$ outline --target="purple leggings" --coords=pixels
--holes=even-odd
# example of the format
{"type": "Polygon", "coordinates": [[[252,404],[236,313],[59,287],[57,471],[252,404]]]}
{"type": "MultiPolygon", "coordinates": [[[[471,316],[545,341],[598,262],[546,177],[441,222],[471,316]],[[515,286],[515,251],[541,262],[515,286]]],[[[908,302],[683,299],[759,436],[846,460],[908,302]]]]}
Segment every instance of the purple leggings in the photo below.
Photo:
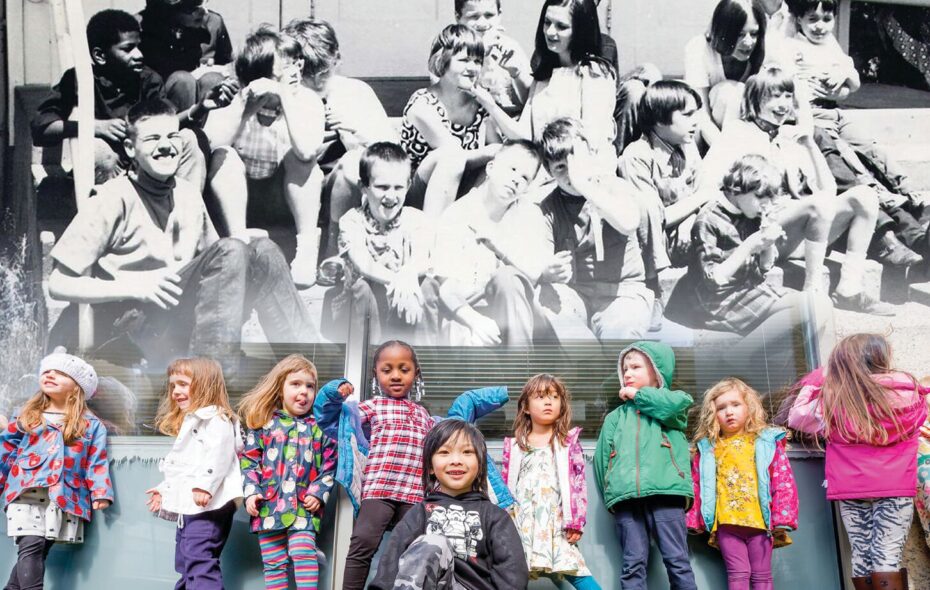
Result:
{"type": "Polygon", "coordinates": [[[750,590],[750,585],[753,590],[774,590],[771,568],[771,559],[774,541],[767,531],[748,527],[729,525],[720,525],[717,531],[717,540],[726,566],[729,590],[750,590]]]}

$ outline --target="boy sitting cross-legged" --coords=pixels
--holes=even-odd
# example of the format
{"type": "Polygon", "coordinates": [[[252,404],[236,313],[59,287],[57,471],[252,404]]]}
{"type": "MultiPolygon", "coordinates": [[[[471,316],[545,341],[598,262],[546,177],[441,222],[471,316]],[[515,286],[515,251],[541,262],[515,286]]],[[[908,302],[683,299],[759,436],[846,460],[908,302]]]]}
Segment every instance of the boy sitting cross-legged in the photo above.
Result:
{"type": "MultiPolygon", "coordinates": [[[[132,341],[142,358],[157,365],[178,357],[198,354],[215,356],[228,369],[237,369],[242,324],[254,308],[270,343],[309,342],[318,333],[288,274],[287,265],[278,247],[265,237],[248,243],[232,238],[218,239],[198,189],[177,176],[181,148],[175,107],[162,98],[138,104],[129,111],[127,134],[123,147],[135,166],[132,171],[98,187],[96,195],[84,204],[50,254],[55,264],[48,282],[51,297],[77,304],[94,304],[95,342],[103,343],[132,341]]],[[[77,336],[61,323],[77,318],[66,310],[57,328],[72,349],[77,336]]]]}

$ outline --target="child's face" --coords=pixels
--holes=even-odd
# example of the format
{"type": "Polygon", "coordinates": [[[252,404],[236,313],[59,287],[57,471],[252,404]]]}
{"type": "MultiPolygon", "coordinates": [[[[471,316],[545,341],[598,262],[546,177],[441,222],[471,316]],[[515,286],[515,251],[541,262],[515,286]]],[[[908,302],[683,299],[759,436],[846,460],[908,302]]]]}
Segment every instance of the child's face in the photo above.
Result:
{"type": "Polygon", "coordinates": [[[510,148],[504,147],[486,167],[487,180],[491,194],[508,205],[524,194],[527,187],[537,173],[539,166],[538,160],[525,150],[521,148],[510,148]]]}
{"type": "Polygon", "coordinates": [[[762,0],[762,5],[764,10],[766,14],[771,15],[778,11],[781,7],[783,3],[783,0],[762,0]]]}
{"type": "Polygon", "coordinates": [[[750,58],[758,42],[759,26],[751,12],[747,17],[745,25],[740,33],[733,51],[731,57],[739,61],[745,61],[750,58]]]}
{"type": "Polygon", "coordinates": [[[540,391],[529,396],[527,404],[527,411],[533,424],[548,426],[555,424],[561,414],[562,400],[556,391],[540,391]]]}
{"type": "Polygon", "coordinates": [[[748,416],[748,406],[739,391],[733,389],[722,394],[714,400],[716,416],[719,425],[724,436],[728,437],[744,432],[748,416]]]}
{"type": "Polygon", "coordinates": [[[804,16],[797,19],[798,31],[813,44],[817,45],[826,43],[832,35],[835,27],[835,12],[825,10],[823,4],[818,4],[816,8],[806,13],[804,16]]]}
{"type": "Polygon", "coordinates": [[[773,197],[769,196],[761,196],[754,192],[749,192],[740,194],[730,197],[730,201],[737,207],[742,215],[750,219],[755,219],[764,216],[767,211],[771,209],[773,202],[773,197]]]}
{"type": "Polygon", "coordinates": [[[285,84],[291,87],[295,87],[300,84],[302,75],[301,74],[302,64],[301,60],[292,58],[281,54],[276,54],[273,66],[273,78],[280,83],[285,84]]]}
{"type": "Polygon", "coordinates": [[[362,192],[372,216],[381,223],[386,223],[391,221],[399,215],[403,207],[409,182],[410,170],[409,163],[403,162],[375,161],[371,167],[368,186],[362,186],[362,192]]]}
{"type": "Polygon", "coordinates": [[[458,17],[458,24],[466,26],[478,33],[482,35],[488,31],[501,25],[501,17],[497,5],[497,0],[469,0],[464,5],[458,17]]]}
{"type": "Polygon", "coordinates": [[[316,383],[311,373],[305,370],[300,370],[287,375],[283,387],[283,402],[284,410],[291,416],[302,416],[308,413],[312,408],[316,392],[316,383]]]}
{"type": "Polygon", "coordinates": [[[544,18],[543,31],[547,49],[557,54],[565,54],[569,53],[573,30],[570,9],[568,6],[558,6],[554,5],[548,7],[544,18]]]}
{"type": "Polygon", "coordinates": [[[413,385],[418,371],[414,358],[410,350],[402,346],[391,346],[381,351],[375,367],[375,372],[381,391],[392,398],[403,398],[407,396],[413,385]]]}
{"type": "Polygon", "coordinates": [[[693,143],[695,134],[697,129],[697,119],[696,114],[698,111],[697,103],[693,96],[689,95],[686,100],[684,109],[673,111],[669,125],[657,124],[655,128],[656,135],[666,142],[674,146],[679,146],[684,144],[693,143]]]}
{"type": "Polygon", "coordinates": [[[622,363],[623,383],[624,387],[630,387],[638,389],[645,387],[657,387],[659,382],[652,365],[648,358],[643,353],[636,351],[631,351],[624,356],[622,363]]]}
{"type": "Polygon", "coordinates": [[[461,90],[472,90],[477,82],[482,65],[482,61],[468,55],[467,50],[463,50],[452,56],[445,72],[442,77],[453,84],[457,88],[461,90]]]}
{"type": "Polygon", "coordinates": [[[124,74],[131,72],[135,74],[141,74],[143,67],[143,56],[140,48],[141,38],[138,32],[133,31],[129,32],[121,32],[119,41],[107,49],[103,55],[103,62],[97,65],[106,65],[112,71],[124,74]]]}
{"type": "Polygon", "coordinates": [[[70,376],[56,370],[49,370],[40,375],[40,391],[57,403],[61,404],[65,402],[70,394],[79,389],[77,384],[70,376]]]}
{"type": "Polygon", "coordinates": [[[182,411],[186,411],[190,406],[191,402],[190,398],[191,378],[187,375],[179,373],[170,374],[168,384],[169,394],[176,404],[182,411]]]}
{"type": "Polygon", "coordinates": [[[776,91],[766,98],[760,106],[759,111],[759,118],[776,126],[782,126],[794,113],[794,93],[787,91],[776,91]]]}
{"type": "Polygon", "coordinates": [[[144,172],[156,179],[164,181],[174,176],[178,168],[181,149],[181,142],[177,117],[170,115],[158,115],[139,119],[134,125],[135,131],[134,135],[124,141],[124,148],[128,156],[133,159],[139,170],[144,172]]]}
{"type": "Polygon", "coordinates": [[[432,467],[431,471],[439,483],[441,491],[451,496],[458,496],[471,490],[478,471],[478,458],[476,450],[467,437],[460,434],[446,441],[433,455],[431,459],[432,467]]]}

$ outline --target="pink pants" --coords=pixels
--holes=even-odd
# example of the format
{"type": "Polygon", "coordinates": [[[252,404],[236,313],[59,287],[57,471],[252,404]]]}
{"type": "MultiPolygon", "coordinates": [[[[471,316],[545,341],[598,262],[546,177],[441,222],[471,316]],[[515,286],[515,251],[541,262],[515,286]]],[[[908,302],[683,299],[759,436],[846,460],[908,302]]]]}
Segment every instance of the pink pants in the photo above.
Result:
{"type": "Polygon", "coordinates": [[[774,590],[771,569],[771,559],[774,541],[767,531],[748,527],[728,525],[720,525],[717,531],[717,540],[726,566],[729,590],[766,590],[774,590]]]}

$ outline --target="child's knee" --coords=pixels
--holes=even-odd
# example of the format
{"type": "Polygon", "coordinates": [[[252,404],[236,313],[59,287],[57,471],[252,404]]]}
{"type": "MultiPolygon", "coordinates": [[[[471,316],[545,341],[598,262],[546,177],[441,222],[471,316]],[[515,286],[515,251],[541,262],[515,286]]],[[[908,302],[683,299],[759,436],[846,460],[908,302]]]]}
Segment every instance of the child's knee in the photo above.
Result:
{"type": "Polygon", "coordinates": [[[211,162],[211,173],[215,175],[221,171],[225,173],[240,175],[245,177],[246,173],[245,165],[241,157],[235,149],[227,146],[217,148],[212,151],[211,162]]]}

